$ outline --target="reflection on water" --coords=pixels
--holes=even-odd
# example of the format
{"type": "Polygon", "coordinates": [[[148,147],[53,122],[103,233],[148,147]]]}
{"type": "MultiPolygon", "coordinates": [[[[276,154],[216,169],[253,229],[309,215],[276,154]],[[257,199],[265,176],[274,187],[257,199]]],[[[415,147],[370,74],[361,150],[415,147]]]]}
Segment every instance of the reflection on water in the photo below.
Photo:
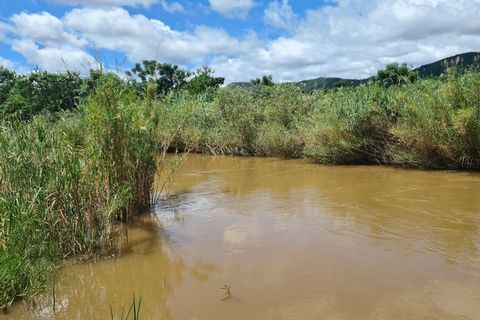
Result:
{"type": "MultiPolygon", "coordinates": [[[[471,173],[429,172],[378,167],[338,167],[310,165],[303,162],[253,158],[212,157],[191,155],[178,174],[167,199],[158,204],[151,213],[141,217],[129,231],[129,242],[123,248],[121,257],[92,263],[66,266],[56,282],[57,310],[55,319],[108,319],[110,306],[120,314],[123,305],[128,304],[134,291],[143,298],[141,313],[147,319],[478,319],[480,312],[480,201],[480,175],[471,173]],[[221,289],[226,283],[231,286],[232,299],[223,300],[224,293],[221,289]]],[[[36,301],[36,307],[24,304],[12,309],[11,319],[52,319],[51,293],[36,301]]]]}

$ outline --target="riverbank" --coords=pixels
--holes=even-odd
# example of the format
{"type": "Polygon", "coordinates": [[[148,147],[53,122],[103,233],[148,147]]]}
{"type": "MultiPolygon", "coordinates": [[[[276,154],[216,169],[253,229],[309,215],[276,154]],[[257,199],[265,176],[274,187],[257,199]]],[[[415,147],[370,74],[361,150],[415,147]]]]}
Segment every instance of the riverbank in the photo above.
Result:
{"type": "Polygon", "coordinates": [[[250,90],[231,88],[220,90],[212,97],[181,96],[183,100],[195,104],[193,125],[184,133],[200,137],[196,152],[218,155],[245,155],[292,158],[303,158],[316,163],[329,164],[377,164],[415,168],[480,170],[480,73],[472,72],[462,75],[449,75],[441,78],[424,80],[403,86],[386,88],[374,85],[304,93],[294,86],[261,86],[250,90]]]}

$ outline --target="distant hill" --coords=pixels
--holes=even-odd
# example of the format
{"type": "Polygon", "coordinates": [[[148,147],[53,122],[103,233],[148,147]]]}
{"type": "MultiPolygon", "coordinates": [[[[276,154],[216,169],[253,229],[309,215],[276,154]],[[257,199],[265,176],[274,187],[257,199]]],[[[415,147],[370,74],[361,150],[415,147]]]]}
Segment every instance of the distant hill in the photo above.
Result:
{"type": "Polygon", "coordinates": [[[228,87],[238,87],[249,88],[253,86],[250,82],[233,82],[229,84],[228,87]]]}
{"type": "Polygon", "coordinates": [[[364,79],[360,80],[356,79],[347,79],[332,77],[321,77],[313,79],[296,82],[292,84],[298,85],[301,89],[305,91],[309,91],[321,89],[329,89],[339,87],[354,87],[362,84],[368,82],[368,79],[364,79]]]}
{"type": "Polygon", "coordinates": [[[469,68],[473,68],[480,69],[480,52],[467,52],[469,53],[464,53],[445,58],[435,62],[421,66],[415,69],[418,73],[421,78],[436,77],[440,76],[445,73],[447,67],[455,65],[462,71],[469,68]]]}
{"type": "MultiPolygon", "coordinates": [[[[475,68],[480,70],[480,52],[467,52],[442,59],[438,61],[429,64],[423,65],[413,70],[418,72],[420,78],[437,77],[445,73],[447,68],[454,65],[458,66],[461,72],[469,68],[475,68]]],[[[304,80],[297,82],[290,82],[289,84],[298,85],[303,91],[308,91],[324,89],[330,89],[342,86],[347,86],[354,87],[368,82],[371,78],[363,79],[346,79],[334,77],[321,77],[313,79],[304,80]]],[[[228,85],[230,87],[240,87],[249,88],[253,86],[250,82],[234,82],[228,85]]]]}
{"type": "MultiPolygon", "coordinates": [[[[346,79],[334,77],[321,77],[313,79],[304,80],[297,82],[288,82],[284,84],[298,85],[303,91],[309,91],[323,89],[330,89],[343,86],[346,87],[350,87],[357,86],[364,83],[368,82],[368,79],[359,80],[357,79],[346,79]]],[[[254,86],[249,82],[234,82],[228,85],[230,87],[237,87],[250,88],[254,86]]]]}

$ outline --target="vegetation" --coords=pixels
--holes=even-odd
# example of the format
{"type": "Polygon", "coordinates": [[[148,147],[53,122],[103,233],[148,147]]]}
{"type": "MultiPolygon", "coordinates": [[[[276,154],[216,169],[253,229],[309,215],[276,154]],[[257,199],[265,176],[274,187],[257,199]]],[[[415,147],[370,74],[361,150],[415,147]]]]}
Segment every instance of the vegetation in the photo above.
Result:
{"type": "Polygon", "coordinates": [[[387,88],[394,86],[398,86],[413,83],[418,79],[418,75],[415,71],[411,70],[407,64],[402,64],[394,63],[386,66],[386,68],[378,71],[377,76],[373,77],[373,81],[382,87],[387,88]]]}
{"type": "Polygon", "coordinates": [[[85,97],[87,93],[82,80],[78,74],[69,72],[62,74],[57,74],[36,70],[27,75],[18,75],[0,66],[0,118],[11,117],[18,119],[26,120],[30,119],[33,115],[41,113],[50,113],[75,109],[77,104],[81,98],[85,97]]]}
{"type": "Polygon", "coordinates": [[[168,179],[170,170],[164,154],[168,151],[194,151],[212,154],[268,156],[305,159],[323,164],[378,164],[411,167],[480,170],[480,75],[478,71],[452,72],[439,78],[417,80],[416,74],[405,65],[392,65],[379,72],[375,80],[357,87],[340,87],[330,90],[307,92],[292,84],[273,84],[268,76],[251,89],[236,87],[219,88],[224,79],[214,77],[212,69],[202,68],[192,75],[173,66],[149,62],[136,66],[126,81],[114,75],[94,71],[85,79],[73,73],[57,74],[36,71],[28,75],[18,75],[5,69],[0,69],[0,306],[7,307],[16,300],[27,297],[44,288],[51,274],[63,259],[74,256],[87,258],[115,250],[120,222],[128,221],[153,201],[153,181],[156,173],[168,179]]]}
{"type": "Polygon", "coordinates": [[[463,72],[469,70],[480,70],[480,52],[467,52],[442,59],[438,61],[418,67],[415,71],[417,72],[420,78],[438,77],[446,74],[448,69],[454,65],[459,71],[463,72]]]}
{"type": "Polygon", "coordinates": [[[273,78],[271,75],[263,75],[262,78],[257,78],[250,81],[250,83],[254,86],[272,86],[274,85],[273,78]]]}
{"type": "Polygon", "coordinates": [[[154,83],[156,86],[156,95],[159,97],[164,97],[173,91],[177,91],[181,89],[185,89],[194,94],[198,94],[216,89],[225,82],[223,77],[214,77],[212,69],[205,66],[198,69],[194,72],[190,72],[182,69],[175,65],[157,62],[153,60],[149,61],[142,61],[142,64],[138,63],[131,70],[126,72],[131,84],[136,87],[139,92],[143,92],[149,83],[154,83]]]}
{"type": "MultiPolygon", "coordinates": [[[[133,292],[132,301],[129,308],[125,313],[125,307],[124,307],[120,316],[118,319],[121,320],[139,320],[140,318],[140,311],[142,300],[141,296],[138,300],[137,300],[134,293],[133,292]]],[[[117,319],[114,315],[114,313],[111,304],[110,307],[110,319],[113,320],[117,319]]]]}
{"type": "Polygon", "coordinates": [[[440,78],[417,81],[387,78],[387,82],[377,82],[355,88],[341,88],[304,94],[298,87],[290,85],[262,86],[254,91],[236,87],[219,90],[213,100],[200,100],[187,94],[182,99],[193,99],[196,106],[195,124],[191,128],[203,133],[195,151],[213,154],[276,156],[288,158],[305,158],[315,162],[327,164],[379,164],[412,167],[478,170],[480,166],[480,72],[469,72],[463,75],[455,73],[440,78]]]}
{"type": "MultiPolygon", "coordinates": [[[[50,117],[62,111],[69,111],[76,110],[83,100],[93,93],[102,74],[103,70],[90,70],[89,77],[82,77],[78,74],[73,72],[59,73],[51,73],[37,69],[26,75],[20,75],[0,66],[0,119],[6,119],[27,121],[37,114],[43,114],[50,117]]],[[[194,72],[184,70],[175,65],[159,63],[155,61],[145,61],[141,64],[136,64],[134,68],[126,73],[127,81],[122,81],[122,85],[126,85],[135,90],[138,97],[143,97],[149,85],[155,85],[154,98],[164,98],[171,92],[183,89],[195,95],[215,91],[224,83],[224,77],[213,77],[213,70],[207,67],[200,68],[194,72]]]]}
{"type": "Polygon", "coordinates": [[[207,92],[211,92],[214,91],[224,84],[225,78],[221,77],[213,77],[214,71],[210,68],[205,66],[200,68],[194,73],[191,75],[193,76],[186,86],[187,91],[193,94],[199,94],[207,92]]]}
{"type": "Polygon", "coordinates": [[[127,221],[150,205],[154,177],[157,168],[165,171],[168,167],[163,156],[177,133],[183,127],[189,113],[187,104],[172,109],[169,102],[152,99],[149,92],[155,90],[154,86],[147,87],[146,99],[139,99],[132,88],[113,75],[101,76],[93,93],[80,106],[78,111],[58,115],[56,121],[42,115],[35,116],[31,122],[3,121],[0,128],[0,307],[8,306],[17,299],[31,295],[44,287],[51,273],[62,259],[72,256],[90,257],[115,250],[118,221],[127,221]]]}

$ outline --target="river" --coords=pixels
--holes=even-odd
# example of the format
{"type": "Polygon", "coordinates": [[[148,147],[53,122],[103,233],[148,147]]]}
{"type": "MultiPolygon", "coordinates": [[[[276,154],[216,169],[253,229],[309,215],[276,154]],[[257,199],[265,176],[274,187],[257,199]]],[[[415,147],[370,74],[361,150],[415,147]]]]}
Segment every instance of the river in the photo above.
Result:
{"type": "Polygon", "coordinates": [[[23,303],[12,308],[8,319],[110,319],[110,307],[119,318],[123,306],[128,306],[134,293],[142,298],[141,319],[480,319],[480,173],[407,170],[373,166],[319,166],[301,161],[254,158],[214,157],[191,154],[178,172],[167,198],[143,215],[129,228],[128,243],[123,243],[120,257],[80,264],[67,264],[56,277],[54,317],[51,291],[38,298],[34,306],[23,303]]]}

